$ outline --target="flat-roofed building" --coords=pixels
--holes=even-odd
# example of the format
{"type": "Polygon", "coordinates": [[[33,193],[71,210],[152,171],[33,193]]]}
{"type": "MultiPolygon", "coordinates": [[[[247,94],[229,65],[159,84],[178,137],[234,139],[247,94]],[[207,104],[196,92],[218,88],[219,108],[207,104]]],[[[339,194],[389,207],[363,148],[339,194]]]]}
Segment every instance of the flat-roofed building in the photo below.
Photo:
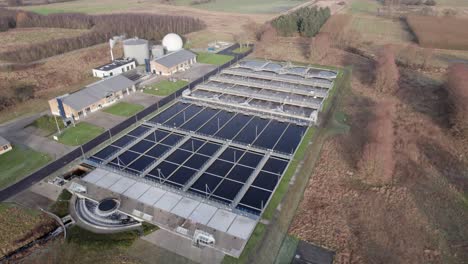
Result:
{"type": "Polygon", "coordinates": [[[177,72],[186,70],[190,68],[193,64],[197,62],[197,55],[194,53],[184,49],[182,49],[177,51],[173,52],[151,61],[150,63],[151,67],[151,72],[155,74],[162,75],[171,75],[177,72]]]}
{"type": "Polygon", "coordinates": [[[59,116],[66,120],[72,119],[77,120],[85,116],[89,113],[96,111],[117,101],[127,95],[136,91],[135,83],[123,75],[118,75],[104,79],[89,85],[78,91],[70,94],[66,94],[49,100],[49,104],[52,114],[59,116]]]}
{"type": "Polygon", "coordinates": [[[0,136],[0,155],[1,155],[11,150],[12,150],[12,146],[10,142],[4,138],[0,136]]]}
{"type": "Polygon", "coordinates": [[[95,77],[104,78],[106,77],[115,76],[131,70],[136,68],[136,63],[134,59],[130,59],[126,58],[128,59],[117,59],[110,63],[97,67],[92,70],[94,78],[95,77]]]}

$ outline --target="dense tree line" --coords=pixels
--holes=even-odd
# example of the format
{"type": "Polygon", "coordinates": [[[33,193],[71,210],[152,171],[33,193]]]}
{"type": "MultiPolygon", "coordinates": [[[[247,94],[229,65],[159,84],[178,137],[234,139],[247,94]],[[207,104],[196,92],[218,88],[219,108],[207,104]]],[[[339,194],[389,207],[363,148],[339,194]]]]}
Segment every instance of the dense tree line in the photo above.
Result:
{"type": "Polygon", "coordinates": [[[312,37],[316,35],[320,30],[320,29],[330,16],[330,8],[319,8],[315,7],[312,8],[306,7],[298,10],[292,13],[280,16],[272,21],[272,25],[276,28],[280,35],[285,36],[291,36],[298,33],[302,36],[307,37],[312,37]]]}
{"type": "Polygon", "coordinates": [[[136,36],[155,41],[159,40],[168,33],[174,32],[180,34],[184,34],[202,29],[206,26],[201,20],[189,17],[147,14],[117,14],[93,16],[82,14],[69,13],[65,14],[42,15],[21,11],[16,14],[15,19],[15,23],[16,27],[51,27],[81,29],[91,29],[91,31],[80,36],[47,41],[43,43],[31,45],[27,47],[22,47],[14,51],[0,53],[0,59],[17,62],[29,62],[38,60],[77,49],[83,48],[105,42],[112,36],[125,34],[130,37],[136,36]]]}

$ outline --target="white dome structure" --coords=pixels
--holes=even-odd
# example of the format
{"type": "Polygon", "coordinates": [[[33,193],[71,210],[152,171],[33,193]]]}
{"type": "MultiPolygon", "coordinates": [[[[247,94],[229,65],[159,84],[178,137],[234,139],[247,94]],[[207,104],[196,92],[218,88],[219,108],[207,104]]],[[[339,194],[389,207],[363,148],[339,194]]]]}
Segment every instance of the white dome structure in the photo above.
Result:
{"type": "Polygon", "coordinates": [[[181,37],[178,35],[174,33],[169,33],[163,38],[162,43],[162,44],[167,51],[170,52],[178,51],[178,50],[182,49],[183,45],[183,41],[181,37]]]}

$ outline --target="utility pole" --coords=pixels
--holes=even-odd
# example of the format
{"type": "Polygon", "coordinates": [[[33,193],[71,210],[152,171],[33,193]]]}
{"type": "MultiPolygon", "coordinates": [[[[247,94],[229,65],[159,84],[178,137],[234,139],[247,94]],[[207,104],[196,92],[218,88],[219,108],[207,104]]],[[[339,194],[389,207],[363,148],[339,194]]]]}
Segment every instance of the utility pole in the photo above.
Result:
{"type": "Polygon", "coordinates": [[[54,117],[57,128],[59,134],[61,134],[61,131],[57,120],[56,116],[52,114],[54,117]]]}

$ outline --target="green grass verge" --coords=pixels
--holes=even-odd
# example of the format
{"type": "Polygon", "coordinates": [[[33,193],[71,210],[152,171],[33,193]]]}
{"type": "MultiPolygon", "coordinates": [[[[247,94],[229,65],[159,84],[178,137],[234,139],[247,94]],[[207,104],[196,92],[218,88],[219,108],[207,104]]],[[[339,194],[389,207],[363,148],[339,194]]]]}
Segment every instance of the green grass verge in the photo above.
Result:
{"type": "Polygon", "coordinates": [[[323,103],[322,109],[322,113],[326,113],[328,112],[330,107],[331,107],[331,103],[336,94],[338,89],[337,87],[343,87],[341,86],[350,84],[351,80],[351,69],[347,68],[345,69],[340,69],[334,83],[334,85],[330,91],[328,96],[323,103]]]}
{"type": "Polygon", "coordinates": [[[240,47],[238,48],[233,50],[232,52],[238,54],[242,54],[247,52],[251,50],[251,47],[240,47]]]}
{"type": "Polygon", "coordinates": [[[53,159],[50,156],[36,151],[20,145],[13,145],[13,149],[7,152],[0,156],[0,190],[15,182],[19,180],[30,173],[41,167],[45,165],[53,159]]]}
{"type": "Polygon", "coordinates": [[[56,202],[50,206],[49,211],[53,213],[61,218],[69,214],[69,202],[72,196],[72,194],[67,190],[65,188],[59,196],[56,202]]]}
{"type": "Polygon", "coordinates": [[[132,244],[139,236],[138,231],[134,230],[111,234],[98,234],[88,231],[77,226],[72,226],[68,231],[67,235],[67,239],[69,243],[74,243],[88,250],[106,250],[111,249],[117,247],[126,248],[132,245],[132,244]]]}
{"type": "Polygon", "coordinates": [[[197,62],[207,64],[218,65],[222,65],[230,61],[234,58],[233,56],[217,54],[213,53],[203,52],[199,52],[197,58],[197,62]]]}
{"type": "Polygon", "coordinates": [[[262,216],[262,218],[266,219],[271,220],[276,210],[277,206],[278,206],[289,187],[289,182],[296,170],[298,165],[303,159],[306,153],[307,148],[309,143],[316,131],[316,127],[312,127],[314,126],[308,128],[296,152],[280,182],[262,216]]]}
{"type": "Polygon", "coordinates": [[[188,84],[188,82],[181,80],[174,82],[166,80],[163,80],[159,82],[154,84],[153,84],[148,87],[144,89],[144,93],[145,93],[158,96],[167,96],[175,92],[188,84]]]}
{"type": "Polygon", "coordinates": [[[142,229],[143,235],[147,235],[153,232],[158,230],[160,228],[157,226],[147,222],[143,222],[142,225],[142,229]]]}
{"type": "Polygon", "coordinates": [[[75,127],[71,126],[63,131],[61,135],[58,136],[58,141],[63,144],[72,146],[76,146],[81,145],[87,142],[96,137],[104,131],[104,129],[100,127],[84,122],[77,123],[75,127]]]}
{"type": "Polygon", "coordinates": [[[46,132],[50,135],[57,132],[57,124],[61,130],[65,129],[65,125],[63,123],[60,119],[61,118],[57,118],[57,122],[56,123],[56,119],[52,116],[48,115],[44,115],[35,120],[31,125],[32,126],[42,130],[46,132]]]}
{"type": "Polygon", "coordinates": [[[106,108],[103,110],[104,112],[119,116],[130,117],[143,110],[145,107],[141,105],[128,103],[126,102],[120,102],[106,108]]]}
{"type": "Polygon", "coordinates": [[[300,240],[295,237],[288,235],[287,235],[283,241],[280,250],[276,259],[275,264],[290,263],[291,263],[295,255],[295,254],[299,241],[300,240]]]}
{"type": "Polygon", "coordinates": [[[242,253],[239,258],[235,258],[227,255],[223,258],[222,264],[226,264],[247,263],[248,257],[255,248],[264,235],[266,228],[265,224],[259,223],[258,223],[254,230],[245,247],[242,253]]]}

